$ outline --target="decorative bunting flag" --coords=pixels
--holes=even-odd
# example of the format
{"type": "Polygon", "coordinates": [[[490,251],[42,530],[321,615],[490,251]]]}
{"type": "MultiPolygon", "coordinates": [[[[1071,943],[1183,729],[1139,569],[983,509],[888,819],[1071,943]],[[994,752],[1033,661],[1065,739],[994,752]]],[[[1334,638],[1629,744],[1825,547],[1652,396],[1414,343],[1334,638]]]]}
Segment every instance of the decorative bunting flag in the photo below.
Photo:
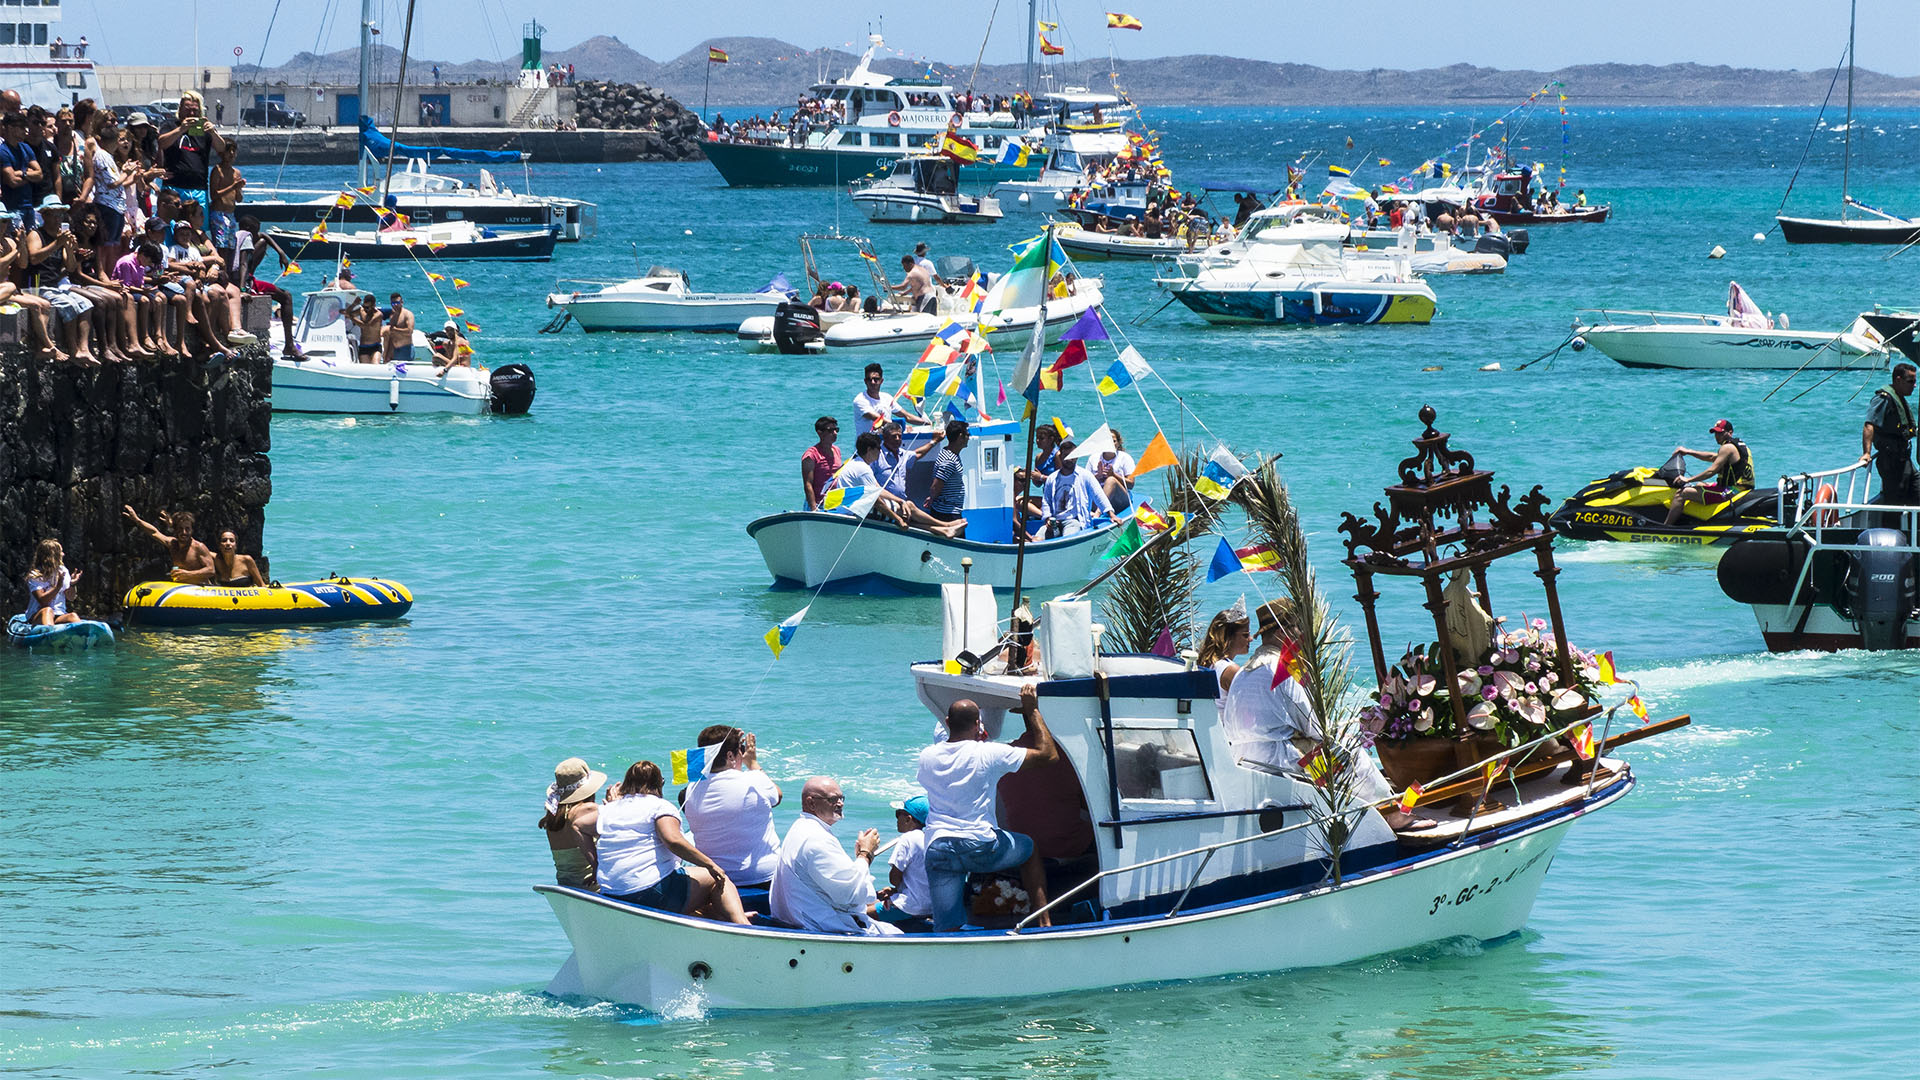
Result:
{"type": "Polygon", "coordinates": [[[870,251],[862,249],[860,252],[861,257],[873,263],[878,263],[877,255],[870,251]]]}
{"type": "Polygon", "coordinates": [[[684,784],[704,779],[709,747],[698,747],[691,749],[670,751],[671,784],[684,784]]]}
{"type": "Polygon", "coordinates": [[[1140,549],[1144,543],[1138,520],[1130,521],[1125,529],[1120,532],[1113,543],[1102,556],[1103,559],[1123,558],[1140,549]]]}
{"type": "Polygon", "coordinates": [[[470,282],[456,277],[453,280],[453,284],[456,289],[462,289],[469,286],[470,282]]]}
{"type": "Polygon", "coordinates": [[[345,192],[335,197],[335,206],[344,208],[353,206],[356,200],[353,194],[345,192]]]}
{"type": "Polygon", "coordinates": [[[936,334],[928,343],[917,362],[918,364],[934,367],[944,366],[952,361],[954,356],[954,349],[936,334]]]}
{"type": "Polygon", "coordinates": [[[1392,162],[1388,158],[1382,157],[1377,159],[1377,163],[1379,167],[1386,167],[1391,166],[1392,162]]]}
{"type": "Polygon", "coordinates": [[[968,335],[967,329],[957,322],[950,320],[935,331],[935,339],[945,343],[950,349],[957,349],[965,340],[968,335]]]}
{"type": "Polygon", "coordinates": [[[1108,396],[1152,373],[1152,369],[1135,348],[1129,344],[1097,383],[1097,389],[1102,396],[1108,396]]]}
{"type": "Polygon", "coordinates": [[[1207,577],[1209,583],[1238,572],[1273,571],[1279,569],[1279,555],[1272,545],[1257,545],[1235,550],[1223,536],[1209,566],[1207,577]]]}
{"type": "Polygon", "coordinates": [[[417,238],[413,237],[407,237],[402,240],[402,244],[410,248],[416,245],[418,242],[417,238]]]}
{"type": "Polygon", "coordinates": [[[1079,440],[1069,457],[1076,459],[1091,459],[1099,455],[1118,450],[1109,424],[1103,423],[1083,440],[1079,440]]]}
{"type": "Polygon", "coordinates": [[[1598,669],[1598,681],[1603,685],[1614,685],[1620,682],[1611,651],[1607,651],[1596,658],[1598,669]]]}
{"type": "MultiPolygon", "coordinates": [[[[437,252],[446,246],[446,242],[434,242],[429,244],[430,251],[438,253],[437,252]]],[[[409,240],[408,242],[410,245],[413,241],[409,240]]]]}
{"type": "Polygon", "coordinates": [[[362,195],[372,195],[376,190],[376,186],[369,185],[353,189],[362,195]]]}
{"type": "Polygon", "coordinates": [[[1275,665],[1275,672],[1269,688],[1277,688],[1284,682],[1300,676],[1304,665],[1297,642],[1289,639],[1282,643],[1275,665]]]}
{"type": "Polygon", "coordinates": [[[443,282],[447,279],[444,276],[434,272],[426,272],[426,276],[430,281],[439,282],[443,282]]]}
{"type": "Polygon", "coordinates": [[[1088,307],[1070,328],[1060,335],[1061,341],[1080,342],[1091,340],[1111,340],[1099,316],[1096,308],[1088,307]]]}
{"type": "Polygon", "coordinates": [[[763,637],[776,659],[781,655],[782,651],[791,641],[799,625],[804,618],[810,606],[808,605],[784,620],[766,633],[763,637]]]}
{"type": "Polygon", "coordinates": [[[1326,745],[1322,744],[1315,749],[1313,753],[1302,758],[1301,762],[1303,770],[1316,787],[1326,787],[1337,774],[1337,758],[1326,745]]]}
{"type": "Polygon", "coordinates": [[[1004,384],[1005,383],[997,379],[996,382],[998,390],[996,404],[1003,405],[1007,402],[1007,396],[1004,384]]]}
{"type": "Polygon", "coordinates": [[[289,262],[284,269],[283,274],[288,275],[298,275],[302,273],[302,269],[297,262],[289,262]]]}
{"type": "Polygon", "coordinates": [[[1028,163],[1029,151],[1023,142],[1016,138],[1009,138],[1004,145],[998,159],[999,163],[1016,167],[1023,167],[1028,163]]]}
{"type": "Polygon", "coordinates": [[[449,306],[445,308],[446,312],[449,317],[458,317],[464,315],[464,309],[449,306]]]}
{"type": "Polygon", "coordinates": [[[1645,722],[1648,718],[1648,712],[1644,702],[1637,693],[1627,700],[1632,712],[1641,720],[1645,722]]]}
{"type": "Polygon", "coordinates": [[[325,241],[327,238],[327,229],[325,221],[321,221],[310,231],[310,239],[317,241],[325,241]]]}
{"type": "Polygon", "coordinates": [[[943,397],[956,397],[961,391],[963,377],[967,365],[960,363],[955,363],[947,366],[944,370],[946,374],[937,392],[943,397]]]}
{"type": "Polygon", "coordinates": [[[470,333],[474,333],[479,332],[481,328],[475,323],[469,321],[464,323],[465,329],[470,333]]]}
{"type": "Polygon", "coordinates": [[[1583,761],[1592,760],[1595,755],[1595,742],[1590,722],[1575,729],[1569,734],[1569,740],[1573,751],[1577,758],[1583,761]]]}
{"type": "Polygon", "coordinates": [[[1137,461],[1134,475],[1136,479],[1158,469],[1178,464],[1178,459],[1172,450],[1163,433],[1157,432],[1137,461]]]}
{"type": "Polygon", "coordinates": [[[1155,642],[1150,651],[1154,655],[1171,658],[1175,656],[1176,648],[1169,628],[1162,628],[1156,638],[1155,642]]]}
{"type": "Polygon", "coordinates": [[[926,387],[931,368],[920,366],[916,366],[910,373],[903,388],[903,393],[907,396],[917,399],[924,398],[926,391],[926,387]]]}
{"type": "Polygon", "coordinates": [[[1415,783],[1408,786],[1401,796],[1397,804],[1399,812],[1404,814],[1410,813],[1419,800],[1424,791],[1420,784],[1415,783]]]}
{"type": "Polygon", "coordinates": [[[864,486],[850,486],[830,489],[823,494],[820,503],[821,510],[832,512],[844,512],[857,517],[864,517],[864,509],[869,509],[877,499],[878,489],[870,499],[864,486]]]}
{"type": "Polygon", "coordinates": [[[1498,758],[1486,763],[1484,770],[1484,776],[1489,789],[1506,769],[1506,758],[1498,758]]]}
{"type": "Polygon", "coordinates": [[[1222,444],[1211,454],[1199,477],[1194,480],[1194,489],[1205,497],[1218,501],[1226,498],[1237,481],[1248,475],[1247,468],[1222,444]]]}

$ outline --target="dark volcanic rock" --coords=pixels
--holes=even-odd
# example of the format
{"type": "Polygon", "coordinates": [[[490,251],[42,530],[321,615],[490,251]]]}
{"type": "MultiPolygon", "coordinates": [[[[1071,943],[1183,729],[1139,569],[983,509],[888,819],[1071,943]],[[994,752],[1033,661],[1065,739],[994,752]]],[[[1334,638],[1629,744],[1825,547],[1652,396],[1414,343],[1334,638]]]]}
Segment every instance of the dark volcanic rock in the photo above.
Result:
{"type": "Polygon", "coordinates": [[[588,80],[575,86],[575,121],[581,129],[595,128],[643,132],[634,160],[649,161],[699,160],[704,157],[698,137],[703,125],[697,115],[663,92],[642,84],[625,84],[588,80]]]}
{"type": "Polygon", "coordinates": [[[130,503],[149,522],[161,511],[189,510],[197,517],[196,536],[207,541],[228,527],[238,532],[241,551],[261,551],[265,506],[271,493],[269,442],[271,359],[264,347],[249,347],[224,369],[209,370],[195,360],[152,361],[87,369],[34,361],[19,345],[0,346],[0,606],[5,617],[25,610],[25,574],[37,541],[50,536],[62,542],[68,567],[82,572],[75,609],[86,618],[117,615],[126,590],[140,581],[167,577],[165,551],[121,518],[121,505],[130,503]]]}

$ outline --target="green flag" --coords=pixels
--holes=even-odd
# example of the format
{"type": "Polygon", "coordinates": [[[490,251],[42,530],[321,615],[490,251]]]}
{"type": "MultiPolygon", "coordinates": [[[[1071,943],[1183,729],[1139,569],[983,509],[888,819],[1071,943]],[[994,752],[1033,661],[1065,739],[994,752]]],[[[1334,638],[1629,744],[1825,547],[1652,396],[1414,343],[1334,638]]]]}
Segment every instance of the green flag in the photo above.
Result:
{"type": "Polygon", "coordinates": [[[1119,535],[1102,557],[1106,559],[1123,558],[1140,549],[1144,545],[1138,521],[1135,517],[1119,535]]]}

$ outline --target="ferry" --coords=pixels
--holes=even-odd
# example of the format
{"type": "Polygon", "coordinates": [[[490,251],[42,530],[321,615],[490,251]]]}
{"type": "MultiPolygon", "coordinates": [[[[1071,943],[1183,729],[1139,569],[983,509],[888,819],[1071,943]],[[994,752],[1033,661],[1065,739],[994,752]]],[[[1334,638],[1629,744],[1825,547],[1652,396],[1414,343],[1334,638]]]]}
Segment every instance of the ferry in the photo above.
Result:
{"type": "Polygon", "coordinates": [[[895,160],[909,154],[938,152],[942,135],[951,128],[977,148],[980,160],[962,165],[962,181],[974,185],[1037,177],[1045,161],[1045,152],[1030,152],[1025,165],[1002,164],[997,161],[1010,138],[1030,139],[1032,133],[1007,113],[963,112],[958,105],[954,88],[937,80],[892,77],[872,71],[871,64],[884,39],[875,33],[855,69],[842,79],[813,85],[807,93],[845,111],[845,120],[831,127],[811,132],[802,142],[792,143],[783,135],[778,142],[727,141],[711,135],[704,148],[708,158],[730,186],[787,186],[842,187],[871,175],[887,173],[895,160]]]}
{"type": "Polygon", "coordinates": [[[6,0],[7,6],[16,8],[15,14],[0,24],[0,90],[12,90],[19,93],[23,107],[39,105],[51,111],[89,96],[98,100],[101,95],[93,60],[85,54],[88,48],[64,41],[60,24],[62,9],[57,0],[50,0],[30,7],[21,5],[21,0],[6,0]]]}

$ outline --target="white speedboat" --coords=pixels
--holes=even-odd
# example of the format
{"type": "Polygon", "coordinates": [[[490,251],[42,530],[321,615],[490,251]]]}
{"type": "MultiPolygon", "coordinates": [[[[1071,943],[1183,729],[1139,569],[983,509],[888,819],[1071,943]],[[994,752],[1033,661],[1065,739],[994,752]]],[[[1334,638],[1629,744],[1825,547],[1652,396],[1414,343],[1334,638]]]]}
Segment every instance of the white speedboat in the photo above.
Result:
{"type": "Polygon", "coordinates": [[[357,290],[327,289],[308,294],[294,331],[301,358],[285,355],[275,334],[269,344],[274,357],[271,408],[279,412],[362,414],[421,413],[526,413],[534,395],[532,372],[523,365],[511,364],[494,371],[477,365],[435,369],[431,340],[416,327],[413,334],[414,357],[411,361],[360,363],[344,311],[370,294],[357,290]]]}
{"type": "Polygon", "coordinates": [[[1348,225],[1337,221],[1295,220],[1299,210],[1292,206],[1256,212],[1235,239],[1194,254],[1161,260],[1155,283],[1209,323],[1264,323],[1294,325],[1429,323],[1437,309],[1431,289],[1415,275],[1405,254],[1368,255],[1347,253],[1348,225]]]}
{"type": "MultiPolygon", "coordinates": [[[[986,334],[995,351],[1017,350],[1029,342],[1039,309],[1032,305],[985,311],[977,315],[959,306],[953,296],[942,294],[937,313],[913,312],[849,317],[826,328],[824,338],[827,351],[870,352],[921,352],[940,329],[952,322],[986,334]]],[[[1083,313],[1104,303],[1099,279],[1076,279],[1067,295],[1050,298],[1045,305],[1044,331],[1046,344],[1053,344],[1083,313]]]]}
{"type": "Polygon", "coordinates": [[[970,196],[959,190],[960,162],[938,155],[916,155],[898,160],[887,174],[870,181],[851,186],[851,198],[876,223],[976,224],[998,222],[1003,216],[999,201],[991,196],[970,196]]]}
{"type": "Polygon", "coordinates": [[[355,261],[414,259],[424,261],[494,260],[501,261],[550,261],[556,241],[550,229],[495,229],[463,220],[424,225],[410,224],[401,228],[312,230],[265,229],[266,233],[297,258],[337,260],[343,256],[355,261]]]}
{"type": "Polygon", "coordinates": [[[1863,317],[1839,333],[1788,329],[1784,317],[1776,320],[1760,310],[1736,283],[1731,283],[1726,315],[1602,309],[1580,311],[1575,318],[1573,346],[1577,351],[1589,345],[1623,366],[1644,368],[1820,370],[1854,368],[1864,371],[1886,365],[1893,354],[1863,317]]]}
{"type": "MultiPolygon", "coordinates": [[[[979,703],[988,738],[1009,738],[1021,685],[1036,682],[1048,725],[1068,767],[1048,805],[1079,803],[1096,827],[1086,857],[1054,865],[1048,928],[1010,918],[997,928],[883,937],[842,936],[764,923],[740,927],[628,905],[587,891],[547,884],[533,886],[549,902],[573,950],[547,989],[551,994],[628,1003],[659,1012],[690,1000],[711,1011],[782,1010],[1036,996],[1341,964],[1454,938],[1492,941],[1522,930],[1560,843],[1575,822],[1626,797],[1637,781],[1625,761],[1603,756],[1591,783],[1564,784],[1567,765],[1547,767],[1499,789],[1505,807],[1467,816],[1420,804],[1439,827],[1402,839],[1364,802],[1325,810],[1307,777],[1236,761],[1216,709],[1216,674],[1167,657],[1100,655],[1087,601],[1044,604],[1039,631],[1043,673],[1011,675],[997,657],[976,669],[960,652],[991,653],[998,613],[982,589],[945,592],[948,633],[940,661],[912,666],[918,698],[938,718],[959,697],[979,703]],[[1346,836],[1335,878],[1325,836],[1344,823],[1346,836]]],[[[1002,802],[1002,825],[1017,831],[1045,823],[1023,821],[1002,802]]]]}
{"type": "Polygon", "coordinates": [[[1785,529],[1734,541],[1717,566],[1718,583],[1731,600],[1751,606],[1768,651],[1920,649],[1920,589],[1916,589],[1916,571],[1920,569],[1920,506],[1872,501],[1874,465],[1854,463],[1837,469],[1781,477],[1777,491],[1777,519],[1785,529]]]}
{"type": "Polygon", "coordinates": [[[642,277],[619,282],[563,280],[556,285],[600,285],[597,290],[556,291],[547,296],[547,306],[567,312],[585,332],[614,331],[648,332],[680,330],[718,332],[735,331],[745,320],[769,315],[790,296],[785,290],[773,291],[773,286],[754,292],[712,293],[692,292],[685,272],[655,265],[642,277]]]}
{"type": "Polygon", "coordinates": [[[357,198],[351,207],[338,206],[339,190],[280,188],[248,193],[247,211],[266,225],[299,229],[311,227],[324,219],[332,225],[372,226],[380,222],[376,208],[383,205],[404,215],[414,224],[425,225],[464,220],[484,227],[547,228],[561,241],[577,241],[593,237],[597,227],[597,209],[594,203],[564,197],[518,194],[497,180],[487,168],[480,169],[478,185],[429,170],[426,161],[415,157],[394,173],[385,192],[357,198]]]}
{"type": "MultiPolygon", "coordinates": [[[[963,579],[962,559],[972,559],[971,582],[1004,589],[1012,587],[1018,550],[1013,531],[1013,473],[1022,452],[1024,430],[1018,422],[978,420],[968,426],[972,437],[960,456],[965,475],[967,538],[954,540],[919,530],[899,528],[876,516],[863,521],[845,513],[799,510],[760,517],[747,527],[778,587],[884,594],[927,592],[963,579]]],[[[1102,519],[1093,527],[1071,536],[1024,544],[1024,582],[1036,585],[1078,584],[1092,577],[1120,522],[1102,519]]],[[[905,479],[908,499],[923,501],[932,479],[933,457],[916,461],[905,479]]],[[[942,437],[940,428],[908,430],[903,441],[909,449],[942,437]]],[[[977,401],[985,392],[977,366],[969,387],[977,401]]]]}

